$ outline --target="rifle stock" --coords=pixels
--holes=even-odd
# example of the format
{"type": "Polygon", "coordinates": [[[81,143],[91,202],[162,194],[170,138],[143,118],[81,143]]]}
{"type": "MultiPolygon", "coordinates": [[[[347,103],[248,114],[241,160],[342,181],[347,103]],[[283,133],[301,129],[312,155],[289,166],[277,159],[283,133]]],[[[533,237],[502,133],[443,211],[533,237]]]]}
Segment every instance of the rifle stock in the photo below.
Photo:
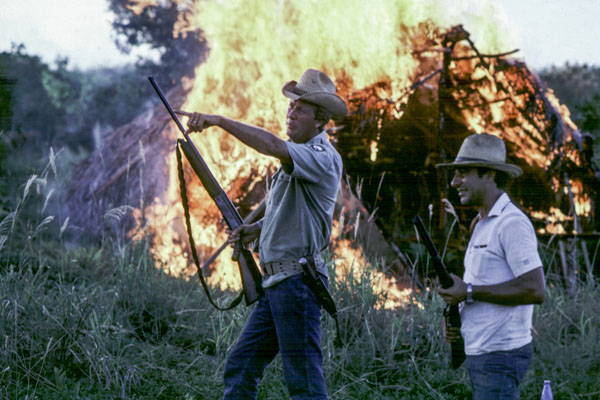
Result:
{"type": "MultiPolygon", "coordinates": [[[[242,218],[232,202],[220,185],[208,167],[195,146],[158,85],[153,77],[148,77],[151,84],[172,118],[183,135],[185,139],[179,139],[178,142],[185,156],[204,187],[219,209],[226,223],[232,231],[244,223],[242,218]]],[[[234,252],[242,255],[237,260],[240,273],[245,301],[248,306],[253,303],[259,298],[262,293],[262,287],[261,285],[262,277],[255,260],[250,251],[244,248],[239,241],[234,252]]]]}
{"type": "MultiPolygon", "coordinates": [[[[418,215],[413,218],[413,223],[417,230],[431,258],[440,281],[441,287],[446,288],[453,286],[453,281],[446,267],[420,217],[418,215]]],[[[455,342],[451,343],[451,365],[453,369],[457,369],[464,361],[466,357],[464,350],[464,343],[462,338],[455,342]]],[[[461,327],[461,321],[458,303],[450,306],[444,312],[446,327],[461,327]]]]}

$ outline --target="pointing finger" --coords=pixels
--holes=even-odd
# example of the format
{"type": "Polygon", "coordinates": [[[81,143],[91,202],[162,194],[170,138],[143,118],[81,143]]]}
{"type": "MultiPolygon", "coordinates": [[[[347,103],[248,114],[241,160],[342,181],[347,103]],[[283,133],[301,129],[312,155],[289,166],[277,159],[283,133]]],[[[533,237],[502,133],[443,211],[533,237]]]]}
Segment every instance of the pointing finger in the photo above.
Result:
{"type": "Polygon", "coordinates": [[[192,114],[188,112],[180,110],[173,110],[175,113],[180,115],[190,117],[192,114]]]}

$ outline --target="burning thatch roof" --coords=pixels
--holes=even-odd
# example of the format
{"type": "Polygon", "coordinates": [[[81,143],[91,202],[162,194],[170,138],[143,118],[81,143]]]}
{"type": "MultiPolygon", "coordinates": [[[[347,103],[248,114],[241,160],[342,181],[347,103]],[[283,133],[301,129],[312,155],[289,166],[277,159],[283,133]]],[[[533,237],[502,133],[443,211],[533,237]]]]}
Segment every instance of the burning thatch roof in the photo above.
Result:
{"type": "MultiPolygon", "coordinates": [[[[121,214],[115,209],[126,207],[143,209],[166,192],[168,184],[168,163],[173,151],[177,133],[171,126],[171,118],[157,107],[153,107],[142,114],[130,123],[108,132],[94,152],[79,164],[65,192],[65,210],[74,224],[93,236],[101,235],[105,226],[121,214]],[[110,210],[115,210],[111,215],[110,210]]],[[[169,93],[169,97],[174,105],[181,105],[185,99],[185,92],[181,86],[169,93]]],[[[132,228],[133,220],[128,220],[125,225],[128,230],[132,228]]]]}

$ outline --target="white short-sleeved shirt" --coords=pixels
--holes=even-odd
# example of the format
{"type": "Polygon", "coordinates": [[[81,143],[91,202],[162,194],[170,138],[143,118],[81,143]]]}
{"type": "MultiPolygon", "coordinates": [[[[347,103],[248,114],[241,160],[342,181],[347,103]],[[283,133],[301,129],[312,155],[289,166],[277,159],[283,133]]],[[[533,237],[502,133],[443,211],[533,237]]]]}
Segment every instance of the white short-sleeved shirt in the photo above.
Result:
{"type": "MultiPolygon", "coordinates": [[[[491,285],[506,282],[542,266],[541,260],[538,253],[537,240],[533,226],[527,216],[512,202],[507,194],[503,193],[498,199],[485,219],[478,222],[470,239],[464,261],[465,269],[463,280],[474,285],[491,285]]],[[[476,355],[496,351],[516,349],[530,343],[532,339],[531,333],[533,305],[508,306],[476,301],[472,304],[464,304],[461,310],[462,327],[461,331],[465,344],[466,355],[476,355]]]]}
{"type": "MultiPolygon", "coordinates": [[[[301,257],[318,254],[329,245],[333,213],[341,179],[342,169],[342,159],[338,152],[328,140],[325,132],[321,132],[306,143],[301,144],[290,141],[286,142],[289,154],[293,162],[293,170],[287,171],[283,168],[279,168],[267,197],[264,221],[259,243],[259,255],[261,263],[276,262],[292,260],[296,261],[301,257]]],[[[270,286],[290,276],[290,273],[283,272],[272,276],[262,283],[264,287],[270,286]]],[[[319,272],[327,274],[325,265],[319,265],[319,272]]]]}

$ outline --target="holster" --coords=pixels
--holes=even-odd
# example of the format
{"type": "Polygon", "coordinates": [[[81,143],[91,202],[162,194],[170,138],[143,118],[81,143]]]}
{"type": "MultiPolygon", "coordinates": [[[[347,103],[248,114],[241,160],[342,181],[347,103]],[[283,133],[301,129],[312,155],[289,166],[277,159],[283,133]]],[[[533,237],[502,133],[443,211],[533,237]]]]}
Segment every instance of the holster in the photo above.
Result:
{"type": "Polygon", "coordinates": [[[314,258],[311,254],[310,256],[300,258],[298,261],[302,268],[306,279],[305,281],[307,285],[311,290],[317,299],[320,306],[324,308],[331,317],[335,319],[337,335],[334,343],[336,347],[341,347],[343,344],[341,340],[336,306],[334,301],[326,286],[320,278],[314,258]]]}

